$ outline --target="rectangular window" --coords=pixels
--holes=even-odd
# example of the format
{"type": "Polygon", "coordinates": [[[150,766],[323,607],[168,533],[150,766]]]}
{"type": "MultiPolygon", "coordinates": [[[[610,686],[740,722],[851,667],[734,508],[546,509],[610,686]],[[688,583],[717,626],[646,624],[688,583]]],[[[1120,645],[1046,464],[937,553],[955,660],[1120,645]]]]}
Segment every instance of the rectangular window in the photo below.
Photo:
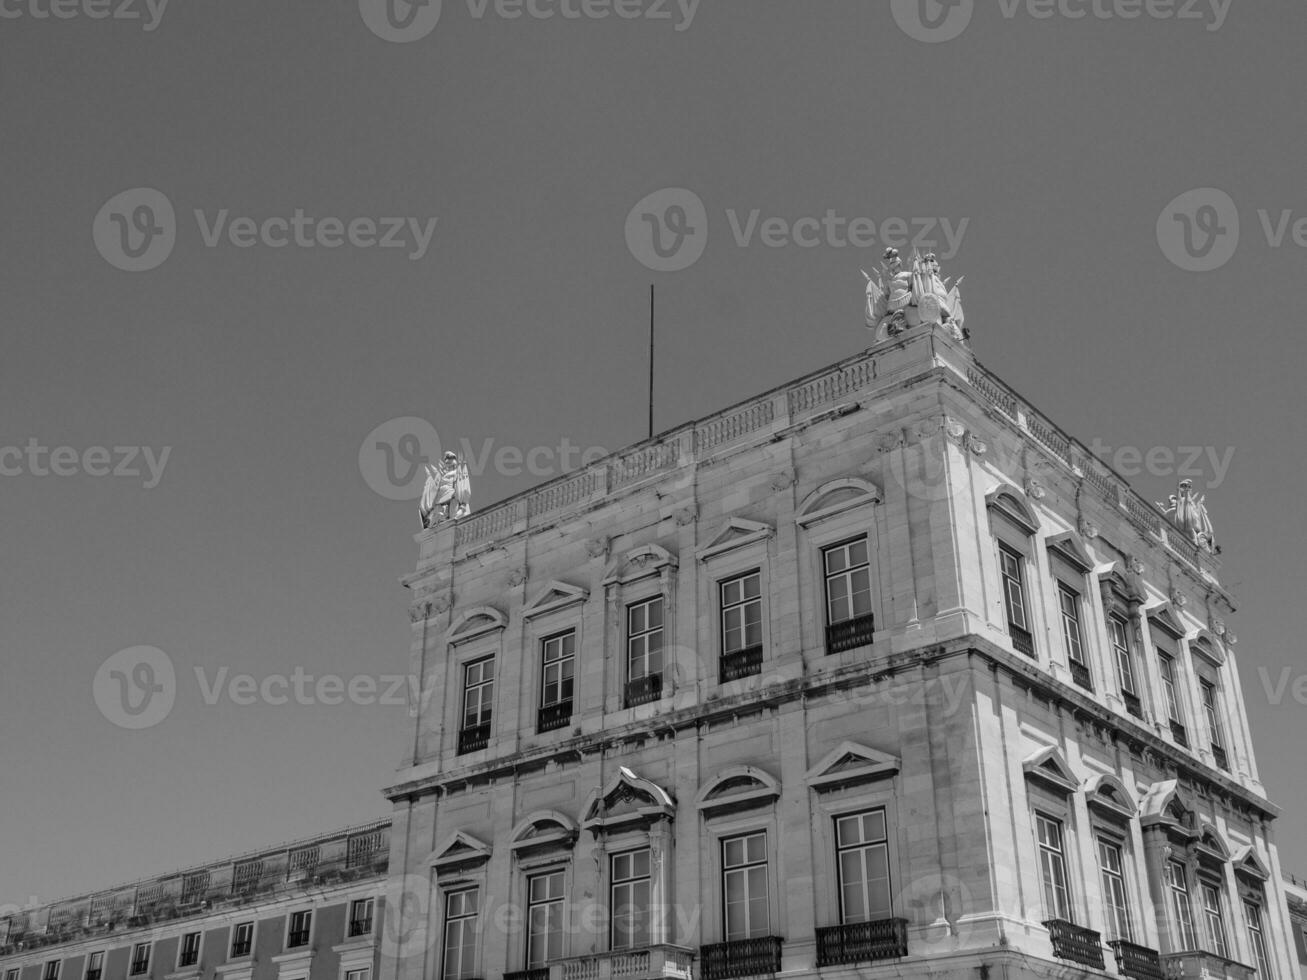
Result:
{"type": "Polygon", "coordinates": [[[1121,846],[1116,842],[1103,837],[1098,837],[1098,848],[1101,882],[1105,905],[1105,920],[1109,939],[1121,939],[1129,941],[1133,939],[1127,893],[1125,884],[1123,854],[1121,846]]]}
{"type": "Polygon", "coordinates": [[[11,968],[5,972],[5,980],[19,980],[19,970],[16,968],[11,968]]]}
{"type": "Polygon", "coordinates": [[[1220,717],[1219,699],[1215,684],[1205,679],[1200,679],[1200,685],[1203,708],[1211,739],[1214,748],[1225,748],[1225,742],[1220,717]]]}
{"type": "Polygon", "coordinates": [[[651,873],[650,850],[644,849],[611,856],[611,949],[618,950],[646,945],[649,941],[651,909],[651,873]]]}
{"type": "Polygon", "coordinates": [[[1133,658],[1128,637],[1128,625],[1124,617],[1115,614],[1109,617],[1109,628],[1119,681],[1123,694],[1138,697],[1133,665],[1133,658]]]}
{"type": "Polygon", "coordinates": [[[531,876],[527,881],[528,902],[527,907],[527,969],[541,968],[563,956],[564,924],[563,920],[565,876],[561,869],[531,876]]]}
{"type": "Polygon", "coordinates": [[[722,654],[727,655],[760,646],[762,642],[761,617],[760,572],[754,571],[730,580],[720,583],[722,654]]]}
{"type": "Polygon", "coordinates": [[[572,702],[574,694],[575,630],[544,639],[542,643],[542,689],[541,706],[545,707],[572,702]]]}
{"type": "Polygon", "coordinates": [[[1173,914],[1177,931],[1176,942],[1178,947],[1177,951],[1197,950],[1197,944],[1186,869],[1181,861],[1167,861],[1166,870],[1167,885],[1171,895],[1173,914]]]}
{"type": "Polygon", "coordinates": [[[1043,894],[1048,918],[1071,922],[1072,918],[1065,854],[1062,822],[1037,812],[1036,826],[1043,894]]]}
{"type": "Polygon", "coordinates": [[[247,956],[251,954],[254,926],[254,922],[243,922],[235,925],[232,932],[231,959],[247,956]]]}
{"type": "Polygon", "coordinates": [[[1005,608],[1009,633],[1014,648],[1027,656],[1034,656],[1034,644],[1027,612],[1024,578],[1024,559],[1021,554],[1005,544],[999,543],[999,556],[1005,608]]]}
{"type": "Polygon", "coordinates": [[[1250,943],[1255,955],[1258,975],[1261,980],[1272,980],[1273,975],[1270,967],[1268,953],[1262,921],[1261,906],[1254,902],[1245,902],[1244,905],[1250,943]]]}
{"type": "Polygon", "coordinates": [[[132,953],[129,968],[129,975],[141,975],[149,972],[151,946],[149,942],[135,944],[132,948],[132,953]]]}
{"type": "Polygon", "coordinates": [[[659,596],[633,604],[628,607],[627,639],[627,681],[624,702],[627,707],[660,699],[662,690],[664,614],[663,598],[659,596]]]}
{"type": "Polygon", "coordinates": [[[311,910],[301,910],[292,913],[289,920],[289,928],[287,938],[287,948],[295,948],[309,944],[312,916],[311,910]]]}
{"type": "Polygon", "coordinates": [[[464,675],[462,725],[459,733],[458,750],[459,754],[485,749],[489,739],[494,691],[495,666],[493,657],[465,664],[464,675]]]}
{"type": "Polygon", "coordinates": [[[97,951],[89,954],[85,973],[84,980],[101,980],[103,969],[104,951],[97,951]]]}
{"type": "Polygon", "coordinates": [[[371,971],[370,967],[365,967],[346,971],[344,975],[344,980],[370,980],[371,971]]]}
{"type": "Polygon", "coordinates": [[[1208,882],[1201,882],[1201,888],[1204,916],[1208,933],[1213,944],[1212,952],[1224,958],[1228,958],[1229,953],[1222,910],[1221,894],[1218,887],[1208,882]]]}
{"type": "Polygon", "coordinates": [[[58,980],[61,968],[61,960],[50,960],[44,966],[42,976],[42,980],[58,980]]]}
{"type": "Polygon", "coordinates": [[[183,935],[180,945],[178,961],[178,967],[192,966],[198,963],[200,948],[201,933],[197,931],[183,935]]]}
{"type": "Polygon", "coordinates": [[[354,900],[350,904],[348,926],[348,937],[370,936],[373,928],[373,920],[374,898],[363,898],[354,900]]]}
{"type": "Polygon", "coordinates": [[[1182,723],[1176,684],[1176,671],[1174,657],[1166,653],[1159,653],[1158,657],[1165,701],[1169,720],[1178,723],[1182,723]]]}
{"type": "Polygon", "coordinates": [[[478,888],[449,892],[446,898],[445,912],[443,960],[441,973],[443,980],[469,980],[475,976],[477,918],[478,912],[478,888]]]}
{"type": "Polygon", "coordinates": [[[1059,582],[1058,588],[1060,612],[1063,635],[1070,661],[1084,666],[1084,660],[1080,614],[1080,594],[1065,583],[1059,582]]]}
{"type": "Polygon", "coordinates": [[[828,625],[854,620],[872,613],[869,550],[867,540],[864,538],[827,548],[823,551],[828,625]]]}
{"type": "Polygon", "coordinates": [[[768,865],[766,832],[758,832],[722,840],[722,863],[725,939],[729,941],[770,936],[768,865]]]}
{"type": "Polygon", "coordinates": [[[884,809],[879,809],[835,818],[835,834],[841,925],[882,920],[892,917],[891,891],[888,858],[888,842],[884,809]]]}

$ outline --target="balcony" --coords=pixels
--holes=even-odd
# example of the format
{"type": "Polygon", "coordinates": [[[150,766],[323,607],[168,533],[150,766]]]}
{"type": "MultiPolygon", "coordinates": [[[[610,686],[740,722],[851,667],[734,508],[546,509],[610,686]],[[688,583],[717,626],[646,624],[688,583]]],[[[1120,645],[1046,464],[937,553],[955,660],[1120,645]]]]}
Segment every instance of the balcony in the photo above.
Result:
{"type": "Polygon", "coordinates": [[[1162,966],[1160,954],[1155,950],[1121,939],[1109,941],[1116,960],[1117,972],[1134,980],[1166,980],[1162,966]]]}
{"type": "Polygon", "coordinates": [[[592,954],[566,959],[549,965],[549,980],[654,980],[659,977],[674,980],[691,980],[692,951],[681,947],[661,944],[645,947],[592,954]]]}
{"type": "Polygon", "coordinates": [[[549,967],[542,967],[518,971],[506,972],[504,975],[504,980],[550,980],[550,971],[549,967]]]}
{"type": "Polygon", "coordinates": [[[763,659],[763,648],[761,644],[723,654],[720,661],[719,672],[719,682],[724,683],[760,673],[763,659]]]}
{"type": "Polygon", "coordinates": [[[875,629],[874,614],[870,613],[829,625],[826,629],[826,650],[828,655],[845,651],[871,643],[875,629]]]}
{"type": "Polygon", "coordinates": [[[624,697],[624,707],[631,707],[657,700],[662,696],[662,676],[660,672],[629,680],[625,686],[624,697]]]}
{"type": "Polygon", "coordinates": [[[542,733],[566,727],[571,720],[573,712],[573,700],[568,700],[556,702],[538,709],[537,724],[537,732],[542,733]]]}
{"type": "Polygon", "coordinates": [[[490,723],[486,722],[481,724],[460,729],[458,740],[458,754],[460,755],[484,749],[488,744],[490,733],[490,723]]]}
{"type": "Polygon", "coordinates": [[[1170,730],[1173,740],[1182,747],[1188,748],[1187,732],[1183,724],[1173,719],[1169,723],[1170,730]]]}
{"type": "Polygon", "coordinates": [[[1020,653],[1032,658],[1036,657],[1032,633],[1027,630],[1010,622],[1008,628],[1013,648],[1020,653]]]}
{"type": "Polygon", "coordinates": [[[907,919],[893,918],[869,922],[853,923],[817,929],[817,966],[848,964],[903,957],[907,955],[907,919]]]}
{"type": "Polygon", "coordinates": [[[1049,931],[1055,957],[1100,969],[1105,969],[1103,947],[1099,933],[1065,920],[1055,919],[1042,923],[1049,931]]]}
{"type": "Polygon", "coordinates": [[[306,929],[294,930],[289,933],[286,945],[288,949],[301,947],[308,945],[310,938],[310,929],[306,929]]]}
{"type": "Polygon", "coordinates": [[[1222,771],[1229,772],[1228,757],[1225,749],[1219,745],[1214,743],[1210,746],[1216,764],[1222,771]]]}
{"type": "Polygon", "coordinates": [[[372,935],[373,927],[373,921],[371,916],[353,919],[349,920],[348,937],[353,938],[368,936],[372,935]]]}
{"type": "Polygon", "coordinates": [[[1257,973],[1255,968],[1206,951],[1198,950],[1188,950],[1161,956],[1163,970],[1166,980],[1253,980],[1257,973]]]}
{"type": "Polygon", "coordinates": [[[1086,690],[1092,692],[1093,688],[1089,670],[1086,665],[1071,658],[1069,662],[1071,676],[1074,683],[1086,690]]]}
{"type": "Polygon", "coordinates": [[[778,973],[781,967],[781,952],[783,941],[780,937],[768,936],[704,945],[700,951],[700,975],[703,980],[726,980],[730,978],[755,976],[778,973]]]}
{"type": "Polygon", "coordinates": [[[1134,717],[1141,720],[1143,719],[1142,705],[1138,696],[1132,693],[1123,691],[1122,696],[1128,713],[1134,717]]]}

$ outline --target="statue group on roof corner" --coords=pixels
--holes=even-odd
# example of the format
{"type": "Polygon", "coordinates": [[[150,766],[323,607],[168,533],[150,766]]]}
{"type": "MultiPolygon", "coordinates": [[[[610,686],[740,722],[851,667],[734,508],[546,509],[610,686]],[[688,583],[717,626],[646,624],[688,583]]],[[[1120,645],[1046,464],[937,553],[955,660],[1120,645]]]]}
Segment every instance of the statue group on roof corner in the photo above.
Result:
{"type": "Polygon", "coordinates": [[[419,509],[423,528],[428,529],[440,521],[460,518],[470,513],[470,482],[467,464],[451,451],[446,451],[436,464],[425,463],[427,477],[421,497],[419,509]]]}
{"type": "Polygon", "coordinates": [[[866,294],[866,324],[875,331],[874,344],[893,338],[907,330],[920,325],[942,326],[955,340],[966,341],[970,335],[965,326],[959,288],[962,277],[950,288],[948,279],[941,279],[939,262],[934,252],[923,255],[914,249],[911,270],[905,269],[898,250],[892,247],[885,250],[879,276],[873,276],[863,273],[867,281],[866,294]]]}
{"type": "Polygon", "coordinates": [[[1192,480],[1184,479],[1178,484],[1177,493],[1169,495],[1169,503],[1165,504],[1159,501],[1157,505],[1190,540],[1196,547],[1213,554],[1220,554],[1221,550],[1215,541],[1213,528],[1205,504],[1205,495],[1194,495],[1192,480]]]}

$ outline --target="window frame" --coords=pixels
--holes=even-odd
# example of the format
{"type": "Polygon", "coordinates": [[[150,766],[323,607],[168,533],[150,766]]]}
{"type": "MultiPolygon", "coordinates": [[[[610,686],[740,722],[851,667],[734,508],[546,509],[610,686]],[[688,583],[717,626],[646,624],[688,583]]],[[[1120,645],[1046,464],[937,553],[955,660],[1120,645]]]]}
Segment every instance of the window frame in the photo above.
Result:
{"type": "Polygon", "coordinates": [[[370,937],[375,933],[375,896],[365,896],[349,900],[347,907],[345,934],[346,940],[370,937]],[[359,920],[355,914],[355,907],[360,905],[366,906],[366,920],[359,920]],[[366,921],[367,928],[360,931],[355,931],[355,923],[361,921],[366,921]]]}
{"type": "Polygon", "coordinates": [[[741,652],[756,647],[764,647],[764,635],[765,611],[762,570],[759,566],[749,570],[733,573],[726,577],[717,580],[718,638],[719,657],[741,652]],[[740,630],[742,642],[738,647],[727,647],[727,612],[741,610],[755,604],[758,611],[756,643],[747,643],[748,629],[747,615],[742,621],[740,630]],[[728,605],[725,594],[727,587],[741,583],[749,579],[757,579],[757,594],[751,597],[745,596],[741,589],[741,599],[728,605]]]}
{"type": "Polygon", "coordinates": [[[1075,923],[1075,906],[1070,863],[1068,858],[1069,846],[1066,820],[1037,807],[1034,812],[1034,832],[1038,872],[1045,913],[1049,919],[1075,923]],[[1045,857],[1055,858],[1061,873],[1061,901],[1059,902],[1056,882],[1050,882],[1046,874],[1045,857]],[[1041,830],[1042,824],[1055,828],[1057,833],[1057,848],[1045,843],[1041,830]]]}
{"type": "Polygon", "coordinates": [[[283,945],[283,950],[302,949],[312,945],[316,917],[313,908],[287,910],[285,934],[283,945]],[[307,916],[307,929],[295,929],[294,925],[298,916],[307,916]],[[292,944],[292,937],[305,934],[303,942],[292,944]]]}
{"type": "Polygon", "coordinates": [[[721,895],[722,935],[724,942],[773,936],[773,911],[772,907],[770,835],[765,827],[724,835],[718,838],[719,876],[721,895]],[[740,877],[744,882],[744,913],[746,921],[744,934],[732,935],[730,909],[730,879],[740,877]],[[752,893],[751,872],[762,868],[762,896],[765,907],[765,920],[761,931],[754,932],[752,920],[752,903],[757,899],[752,893]],[[728,845],[743,843],[743,861],[728,865],[728,845]],[[749,841],[761,838],[761,860],[749,860],[749,841]]]}
{"type": "Polygon", "coordinates": [[[1163,868],[1163,880],[1171,900],[1168,904],[1169,917],[1174,923],[1177,933],[1171,937],[1178,948],[1172,952],[1199,950],[1197,926],[1194,914],[1189,870],[1184,861],[1173,857],[1166,859],[1163,868]]]}
{"type": "Polygon", "coordinates": [[[1267,943],[1262,904],[1252,898],[1245,896],[1243,900],[1244,914],[1248,935],[1249,944],[1253,951],[1258,977],[1262,980],[1274,980],[1274,972],[1270,959],[1270,950],[1267,943]]]}
{"type": "MultiPolygon", "coordinates": [[[[105,960],[107,957],[107,950],[92,950],[87,953],[83,967],[83,980],[102,980],[105,960]],[[92,961],[99,956],[99,965],[95,968],[97,972],[92,975],[92,961]]],[[[10,980],[7,976],[5,980],[10,980]]]]}
{"type": "Polygon", "coordinates": [[[836,907],[838,921],[842,926],[858,922],[875,922],[894,917],[894,872],[891,848],[891,837],[888,807],[881,805],[872,807],[858,808],[833,814],[831,827],[834,862],[834,877],[837,900],[836,907]],[[855,852],[862,852],[864,856],[861,867],[865,874],[867,866],[865,854],[877,849],[882,852],[886,883],[887,915],[880,918],[871,918],[873,897],[869,887],[872,878],[866,876],[862,881],[862,896],[867,912],[867,917],[862,919],[850,919],[845,900],[846,885],[842,855],[855,852]],[[870,838],[849,844],[841,843],[840,830],[842,822],[857,818],[860,822],[867,817],[876,815],[880,816],[883,837],[870,838]]]}
{"type": "Polygon", "coordinates": [[[149,975],[152,964],[152,941],[144,941],[135,943],[130,946],[127,976],[142,976],[149,975]],[[144,951],[143,962],[138,953],[143,949],[144,951]]]}
{"type": "Polygon", "coordinates": [[[820,566],[822,577],[823,623],[827,627],[855,621],[868,615],[875,616],[875,597],[876,593],[873,556],[870,534],[865,531],[859,534],[819,546],[820,554],[820,566]],[[832,553],[847,549],[860,543],[866,550],[865,560],[855,565],[850,559],[847,566],[833,573],[829,568],[829,558],[832,553]],[[850,615],[837,620],[832,618],[831,582],[837,579],[848,580],[848,591],[842,600],[848,602],[850,615]],[[857,593],[852,586],[852,575],[865,568],[867,581],[866,594],[867,610],[861,613],[856,612],[853,598],[857,593]]]}
{"type": "Polygon", "coordinates": [[[42,980],[58,980],[62,972],[62,958],[57,958],[46,961],[43,965],[40,976],[42,980]]]}
{"type": "Polygon", "coordinates": [[[229,960],[243,959],[253,955],[257,925],[257,919],[233,922],[230,931],[227,947],[229,960]],[[248,948],[243,952],[237,954],[236,949],[237,939],[241,926],[249,926],[248,948]]]}
{"type": "Polygon", "coordinates": [[[543,709],[570,702],[575,706],[576,700],[576,672],[578,633],[576,627],[568,627],[539,638],[540,664],[540,694],[537,707],[543,709]],[[556,641],[560,642],[570,638],[571,642],[570,652],[560,654],[552,660],[547,659],[550,645],[556,641]],[[551,683],[548,678],[549,668],[558,666],[559,677],[553,684],[558,688],[558,696],[552,700],[548,700],[548,690],[551,683]],[[562,694],[564,684],[570,681],[572,691],[565,698],[562,694]],[[569,677],[562,677],[564,665],[570,665],[571,673],[569,677]]]}
{"type": "Polygon", "coordinates": [[[1230,959],[1230,936],[1226,921],[1227,917],[1224,896],[1224,889],[1218,880],[1200,874],[1198,879],[1205,931],[1214,948],[1209,951],[1225,959],[1230,959]],[[1209,905],[1209,897],[1215,903],[1209,905]]]}
{"type": "Polygon", "coordinates": [[[1094,834],[1101,889],[1103,893],[1104,925],[1109,939],[1120,939],[1134,943],[1135,932],[1127,871],[1128,851],[1124,841],[1100,830],[1094,834]],[[1108,869],[1103,861],[1105,848],[1107,853],[1114,853],[1118,866],[1115,870],[1108,869]],[[1120,905],[1116,903],[1112,894],[1112,883],[1120,887],[1120,905]],[[1124,935],[1119,929],[1124,922],[1124,935]]]}
{"type": "Polygon", "coordinates": [[[608,855],[609,941],[609,951],[635,949],[647,944],[652,939],[655,886],[653,852],[650,842],[639,846],[615,851],[608,855]],[[631,941],[618,945],[618,932],[619,918],[629,919],[629,916],[619,917],[617,908],[637,907],[634,903],[619,907],[617,896],[618,888],[633,888],[642,881],[647,885],[647,899],[643,910],[644,926],[642,933],[629,928],[627,937],[631,941]],[[619,860],[630,858],[634,869],[634,858],[643,853],[647,860],[645,874],[633,874],[618,880],[616,867],[619,860]]]}
{"type": "Polygon", "coordinates": [[[525,876],[525,917],[523,928],[525,934],[524,969],[529,970],[542,968],[567,956],[567,911],[568,877],[566,866],[553,865],[531,869],[525,876]],[[556,906],[558,915],[557,926],[558,954],[551,954],[548,948],[553,931],[546,932],[546,947],[543,958],[533,963],[534,947],[537,933],[533,932],[532,914],[535,909],[556,906]],[[551,895],[542,900],[533,899],[532,882],[556,877],[559,882],[559,893],[556,897],[551,895]]]}
{"type": "Polygon", "coordinates": [[[462,678],[459,718],[460,722],[459,731],[465,731],[493,723],[495,687],[498,677],[495,668],[496,657],[493,653],[471,659],[460,663],[462,678]],[[477,721],[469,725],[469,697],[475,689],[477,693],[477,721]],[[473,669],[480,669],[479,678],[474,682],[470,679],[473,669]],[[491,674],[488,680],[484,677],[484,668],[490,664],[491,674]],[[481,694],[488,688],[488,695],[481,694]]]}
{"type": "Polygon", "coordinates": [[[439,980],[471,980],[477,976],[480,956],[480,928],[479,923],[481,910],[480,883],[461,883],[442,890],[441,949],[439,980]],[[458,922],[460,937],[458,971],[452,974],[450,970],[450,926],[458,922]],[[453,901],[469,894],[473,894],[475,906],[471,912],[461,911],[456,915],[452,912],[453,901]],[[469,944],[464,933],[465,928],[471,930],[471,943],[470,964],[464,964],[461,959],[469,944]]]}
{"type": "Polygon", "coordinates": [[[192,930],[182,933],[179,937],[176,965],[176,969],[180,970],[199,966],[203,947],[203,930],[192,930]],[[186,951],[187,940],[191,937],[195,937],[194,959],[188,963],[183,961],[186,951]]]}

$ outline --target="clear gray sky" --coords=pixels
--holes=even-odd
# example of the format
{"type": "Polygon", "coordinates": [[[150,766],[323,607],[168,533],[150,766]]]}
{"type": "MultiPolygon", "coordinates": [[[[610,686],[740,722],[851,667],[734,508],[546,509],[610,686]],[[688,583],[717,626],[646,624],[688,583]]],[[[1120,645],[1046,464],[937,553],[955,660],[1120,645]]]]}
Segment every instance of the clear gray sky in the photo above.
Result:
{"type": "MultiPolygon", "coordinates": [[[[1134,2],[978,0],[961,35],[940,43],[917,40],[896,21],[914,6],[894,0],[711,0],[658,17],[539,17],[471,0],[445,0],[429,34],[397,44],[369,27],[356,0],[167,4],[155,24],[145,0],[58,0],[70,17],[42,17],[51,0],[0,0],[0,245],[3,257],[0,452],[11,475],[0,476],[0,903],[52,898],[379,815],[404,738],[406,709],[392,705],[206,704],[195,674],[385,674],[405,671],[411,634],[399,577],[415,565],[416,505],[374,493],[359,464],[364,436],[396,416],[429,418],[445,445],[615,448],[643,437],[647,287],[659,284],[658,429],[696,417],[866,347],[860,267],[873,268],[883,246],[737,242],[731,224],[780,217],[946,218],[966,233],[944,273],[964,274],[968,321],[980,359],[1071,432],[1107,447],[1209,447],[1229,471],[1197,463],[1241,611],[1231,619],[1266,785],[1286,811],[1278,833],[1285,866],[1307,872],[1306,706],[1293,699],[1291,682],[1307,670],[1302,650],[1302,282],[1307,250],[1293,241],[1292,221],[1304,216],[1302,4],[1237,0],[1226,6],[1134,2]],[[292,218],[438,218],[425,255],[412,248],[235,245],[216,220],[292,218]],[[140,644],[164,650],[177,671],[176,703],[160,723],[134,732],[111,724],[92,697],[98,670],[114,652],[140,644]],[[703,257],[680,272],[650,272],[625,242],[627,214],[642,197],[666,187],[693,190],[707,210],[703,257]],[[1210,186],[1228,194],[1240,218],[1240,244],[1220,269],[1184,272],[1160,245],[1157,226],[1183,227],[1165,208],[1182,192],[1210,186]],[[157,189],[176,210],[173,251],[151,271],[124,272],[105,259],[105,228],[140,235],[138,199],[96,217],[120,191],[157,189]],[[172,447],[155,486],[139,456],[140,477],[103,475],[93,446],[172,447]],[[25,446],[74,448],[68,476],[35,474],[25,446]],[[1278,247],[1268,240],[1257,211],[1293,214],[1278,247]],[[142,17],[94,19],[101,8],[142,17]]],[[[492,465],[474,484],[481,506],[545,478],[492,465]]],[[[1212,257],[1231,242],[1228,212],[1193,207],[1196,252],[1223,234],[1212,257]]],[[[1173,490],[1176,464],[1132,481],[1153,500],[1173,490]]],[[[659,13],[654,0],[623,0],[635,14],[659,13]]]]}

